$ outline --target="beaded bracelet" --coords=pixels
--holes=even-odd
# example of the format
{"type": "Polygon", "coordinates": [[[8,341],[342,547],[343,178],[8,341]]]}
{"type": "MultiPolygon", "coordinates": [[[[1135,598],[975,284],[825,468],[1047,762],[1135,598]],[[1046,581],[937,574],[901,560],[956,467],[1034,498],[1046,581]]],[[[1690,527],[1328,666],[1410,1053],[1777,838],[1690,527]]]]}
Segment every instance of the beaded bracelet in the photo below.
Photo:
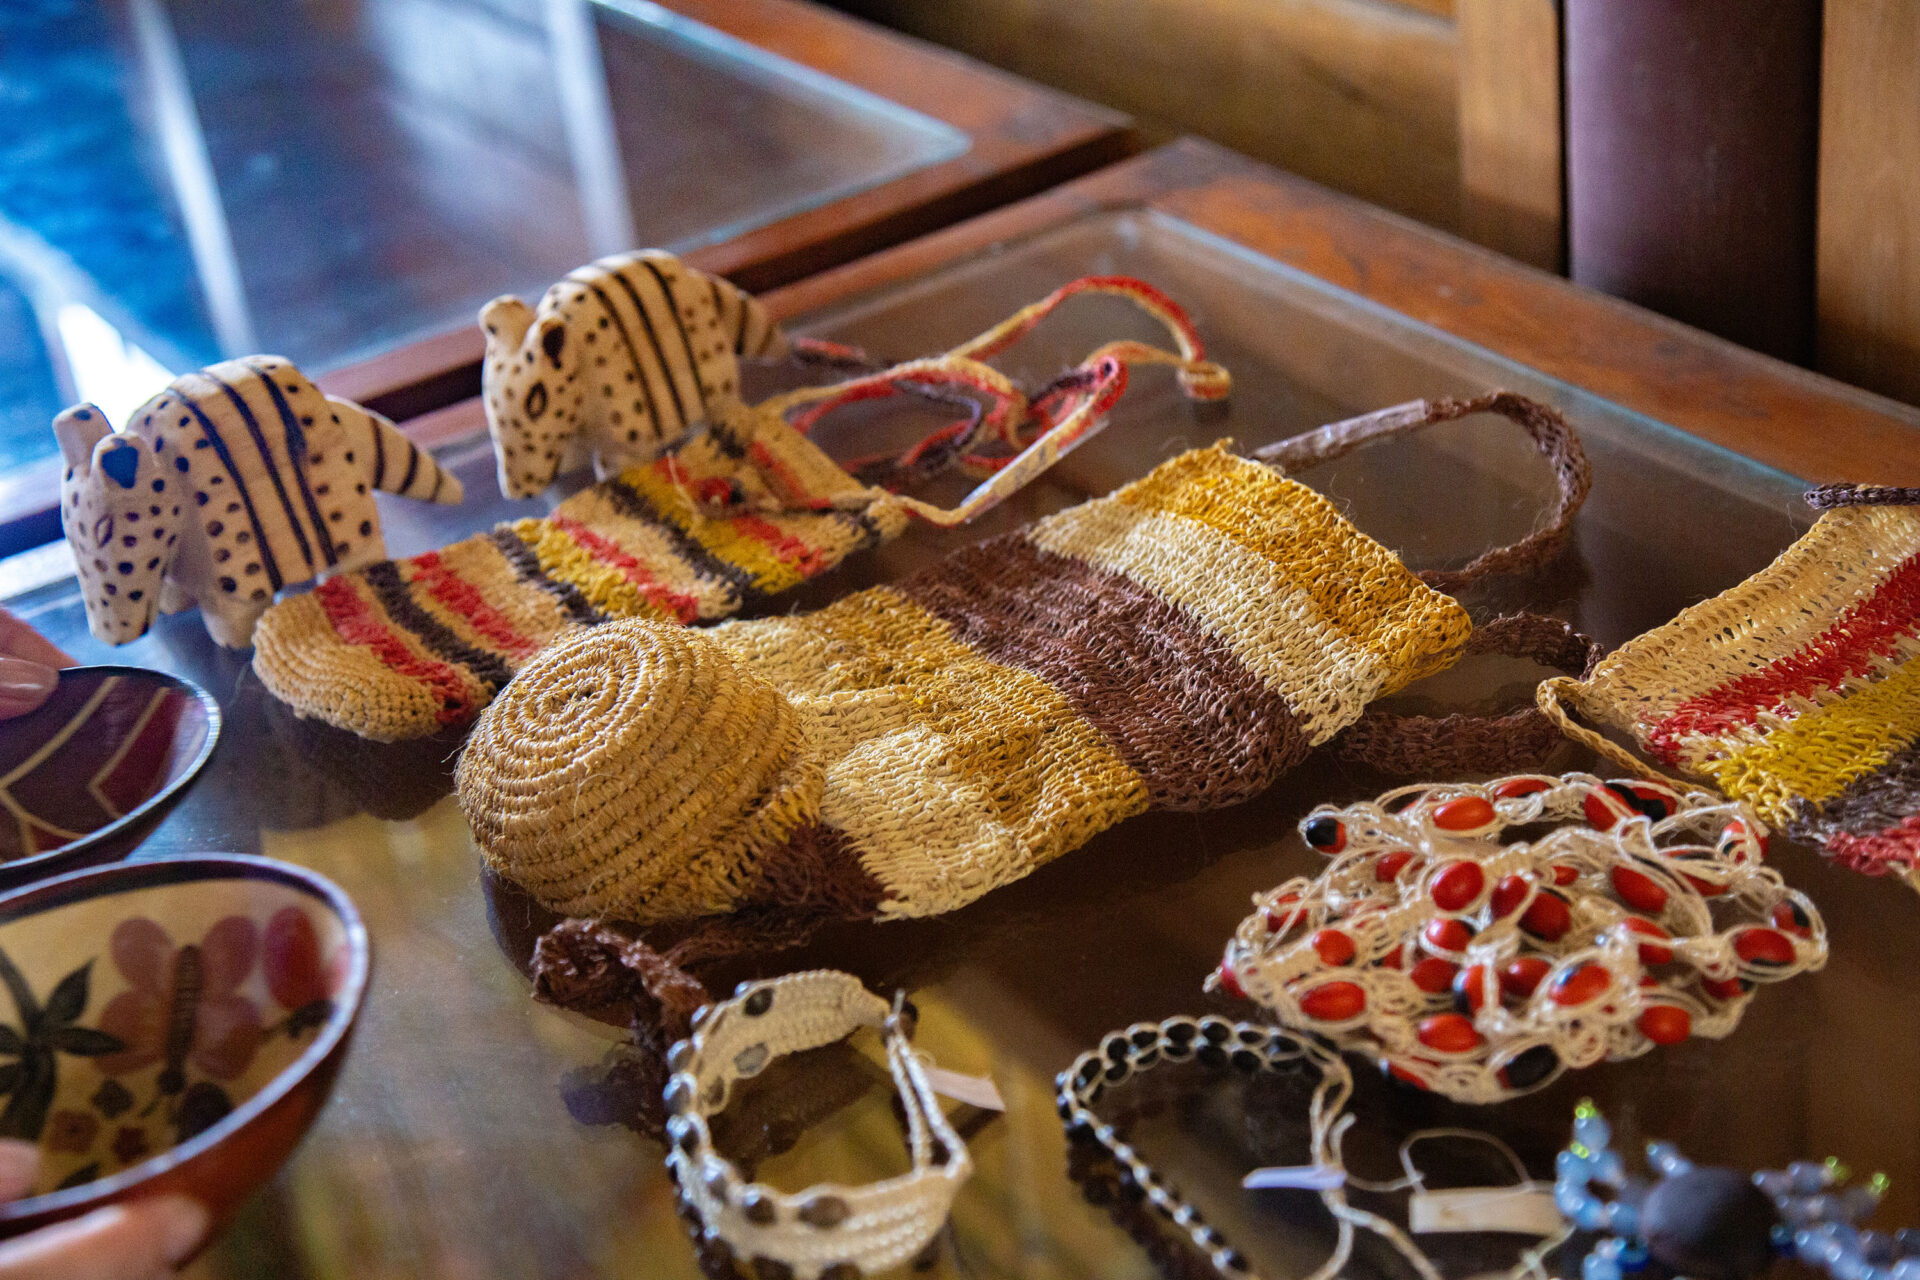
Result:
{"type": "Polygon", "coordinates": [[[843,1280],[899,1265],[917,1255],[944,1223],[959,1187],[972,1174],[971,1158],[942,1111],[908,1035],[911,1017],[898,996],[891,1007],[850,975],[828,969],[740,984],[732,999],[704,1008],[693,1016],[693,1034],[670,1050],[665,1091],[668,1168],[676,1183],[680,1208],[698,1227],[704,1245],[750,1264],[756,1276],[798,1280],[843,1280]],[[905,1112],[912,1171],[856,1189],[824,1183],[790,1195],[742,1178],[734,1166],[714,1150],[707,1118],[725,1107],[734,1082],[757,1075],[775,1058],[835,1042],[863,1026],[883,1028],[889,1066],[905,1112]]]}
{"type": "Polygon", "coordinates": [[[1230,1066],[1248,1076],[1305,1065],[1319,1074],[1309,1107],[1312,1165],[1301,1172],[1300,1186],[1316,1190],[1338,1225],[1334,1252],[1309,1280],[1326,1280],[1339,1272],[1350,1256],[1356,1225],[1377,1232],[1410,1260],[1426,1280],[1437,1280],[1437,1274],[1398,1228],[1381,1217],[1348,1205],[1343,1187],[1349,1179],[1341,1163],[1340,1140],[1353,1118],[1342,1113],[1353,1088],[1351,1075],[1338,1053],[1316,1038],[1280,1028],[1211,1016],[1175,1016],[1158,1023],[1138,1023],[1105,1036],[1099,1048],[1082,1054],[1056,1080],[1058,1110],[1071,1141],[1096,1144],[1113,1159],[1125,1188],[1137,1191],[1159,1216],[1185,1233],[1217,1272],[1234,1280],[1257,1280],[1258,1274],[1189,1201],[1162,1179],[1092,1108],[1109,1087],[1163,1062],[1194,1060],[1213,1069],[1230,1066]]]}

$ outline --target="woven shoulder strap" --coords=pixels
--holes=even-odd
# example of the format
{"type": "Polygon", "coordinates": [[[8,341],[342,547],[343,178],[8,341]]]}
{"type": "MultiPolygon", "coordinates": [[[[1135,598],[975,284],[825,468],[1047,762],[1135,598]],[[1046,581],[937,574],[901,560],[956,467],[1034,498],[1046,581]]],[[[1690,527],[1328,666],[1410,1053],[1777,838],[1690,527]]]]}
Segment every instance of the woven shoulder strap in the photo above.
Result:
{"type": "MultiPolygon", "coordinates": [[[[1414,401],[1328,425],[1256,451],[1254,457],[1292,473],[1338,458],[1372,443],[1484,411],[1504,416],[1521,428],[1552,467],[1557,495],[1534,530],[1516,542],[1484,552],[1460,570],[1422,570],[1416,576],[1438,591],[1457,592],[1495,575],[1527,572],[1547,562],[1564,544],[1573,517],[1591,490],[1591,469],[1577,437],[1563,416],[1550,405],[1510,392],[1498,391],[1471,398],[1414,401]]],[[[1456,715],[1429,718],[1370,711],[1335,740],[1336,755],[1398,775],[1442,776],[1520,771],[1537,765],[1559,741],[1560,730],[1538,705],[1495,717],[1456,715]]],[[[1529,659],[1558,670],[1586,674],[1603,653],[1602,648],[1560,619],[1525,613],[1498,618],[1476,629],[1458,656],[1489,652],[1529,659]]]]}
{"type": "MultiPolygon", "coordinates": [[[[1432,717],[1369,711],[1333,741],[1338,758],[1367,765],[1389,775],[1430,778],[1522,772],[1538,767],[1560,741],[1563,729],[1542,704],[1495,716],[1452,715],[1432,717]]],[[[1527,659],[1548,667],[1587,676],[1605,653],[1605,648],[1561,619],[1528,612],[1499,617],[1475,629],[1460,655],[1496,654],[1527,659]]]]}
{"type": "Polygon", "coordinates": [[[1503,416],[1520,426],[1552,468],[1558,495],[1535,530],[1516,542],[1487,551],[1459,570],[1422,570],[1417,576],[1437,590],[1455,593],[1493,575],[1528,572],[1550,559],[1564,543],[1572,517],[1584,502],[1591,487],[1591,468],[1575,433],[1564,417],[1550,405],[1504,390],[1465,399],[1416,400],[1328,425],[1255,451],[1253,456],[1291,473],[1333,460],[1371,443],[1485,411],[1503,416]]]}

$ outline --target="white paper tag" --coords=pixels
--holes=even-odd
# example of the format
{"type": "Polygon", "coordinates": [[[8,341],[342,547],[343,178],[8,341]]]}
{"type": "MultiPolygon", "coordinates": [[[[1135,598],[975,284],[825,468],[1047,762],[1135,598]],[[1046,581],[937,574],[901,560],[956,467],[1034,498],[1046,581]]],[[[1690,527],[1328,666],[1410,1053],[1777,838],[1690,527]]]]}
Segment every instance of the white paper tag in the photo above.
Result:
{"type": "Polygon", "coordinates": [[[1409,1225],[1414,1233],[1480,1232],[1507,1232],[1547,1237],[1563,1229],[1564,1223],[1550,1190],[1527,1187],[1457,1188],[1412,1194],[1409,1205],[1409,1225]]]}
{"type": "Polygon", "coordinates": [[[1315,1165],[1272,1167],[1257,1168],[1243,1177],[1243,1187],[1249,1189],[1296,1189],[1327,1190],[1344,1186],[1345,1174],[1341,1169],[1315,1165]]]}
{"type": "Polygon", "coordinates": [[[935,1092],[948,1098],[986,1110],[1005,1112],[1006,1105],[991,1076],[972,1076],[934,1066],[925,1066],[924,1073],[928,1083],[935,1092]]]}

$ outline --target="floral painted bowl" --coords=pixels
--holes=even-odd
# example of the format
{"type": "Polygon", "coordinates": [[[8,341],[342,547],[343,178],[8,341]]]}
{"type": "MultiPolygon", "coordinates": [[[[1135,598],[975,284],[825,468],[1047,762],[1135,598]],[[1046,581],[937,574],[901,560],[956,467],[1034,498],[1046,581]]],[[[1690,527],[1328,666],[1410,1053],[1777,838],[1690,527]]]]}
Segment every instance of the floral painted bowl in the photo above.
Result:
{"type": "Polygon", "coordinates": [[[40,1180],[29,1197],[0,1206],[0,1236],[11,1235],[125,1199],[163,1194],[186,1194],[207,1206],[217,1229],[284,1162],[324,1104],[344,1054],[369,979],[370,945],[356,909],[337,885],[301,868],[257,857],[209,855],[127,863],[64,875],[0,898],[0,1136],[35,1141],[43,1154],[40,1180]]]}
{"type": "Polygon", "coordinates": [[[207,762],[218,737],[221,713],[212,697],[193,683],[159,672],[126,666],[102,665],[63,669],[52,697],[36,711],[0,723],[0,871],[0,889],[57,872],[126,856],[207,762]]]}

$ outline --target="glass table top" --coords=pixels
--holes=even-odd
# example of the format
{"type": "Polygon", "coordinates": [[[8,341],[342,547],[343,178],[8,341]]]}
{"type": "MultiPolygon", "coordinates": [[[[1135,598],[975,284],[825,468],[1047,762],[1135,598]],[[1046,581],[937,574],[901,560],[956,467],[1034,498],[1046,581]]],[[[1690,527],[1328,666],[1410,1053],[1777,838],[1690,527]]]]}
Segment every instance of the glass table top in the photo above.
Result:
{"type": "Polygon", "coordinates": [[[47,422],[65,403],[92,398],[117,422],[175,373],[232,355],[271,350],[315,373],[470,320],[482,302],[504,292],[534,294],[583,260],[645,244],[688,250],[964,153],[967,137],[946,125],[758,49],[643,0],[306,0],[302,3],[23,0],[0,11],[0,70],[11,127],[0,136],[0,474],[55,452],[47,422]]]}
{"type": "MultiPolygon", "coordinates": [[[[532,1002],[521,968],[532,924],[524,908],[488,891],[450,784],[449,741],[378,747],[297,722],[187,614],[117,652],[90,641],[69,583],[12,602],[83,661],[122,660],[192,676],[220,697],[228,727],[209,770],[136,856],[222,849],[265,853],[333,876],[360,904],[376,950],[374,983],[335,1096],[299,1152],[191,1274],[214,1277],[692,1277],[698,1273],[655,1142],[628,1130],[636,1072],[618,1031],[532,1002]]],[[[1038,484],[967,531],[914,530],[780,603],[804,608],[925,564],[954,547],[1114,486],[1179,450],[1230,435],[1246,448],[1408,398],[1508,387],[1562,406],[1590,450],[1596,482],[1567,553],[1540,573],[1468,599],[1478,616],[1524,604],[1559,613],[1612,645],[1762,567],[1808,524],[1795,482],[1154,215],[1096,216],[802,320],[800,327],[898,357],[942,349],[1085,272],[1139,274],[1181,300],[1237,384],[1226,412],[1195,413],[1161,370],[1142,371],[1109,427],[1038,484]]],[[[1006,1113],[958,1112],[977,1165],[925,1274],[942,1277],[1151,1277],[1157,1265],[1070,1181],[1051,1078],[1109,1029],[1179,1013],[1254,1011],[1200,990],[1252,895],[1318,864],[1293,827],[1315,803],[1367,797],[1399,781],[1318,757],[1249,804],[1209,814],[1147,814],[950,917],[832,929],[801,950],[713,972],[709,985],[821,965],[852,970],[881,992],[904,986],[921,1009],[919,1043],[948,1069],[994,1075],[1006,1113]]],[[[1498,1134],[1541,1176],[1567,1138],[1575,1099],[1591,1094],[1614,1121],[1619,1149],[1670,1137],[1695,1158],[1755,1168],[1830,1154],[1892,1176],[1883,1222],[1920,1223],[1920,989],[1920,900],[1899,885],[1851,876],[1779,843],[1772,862],[1826,914],[1834,950],[1828,969],[1761,991],[1728,1041],[1697,1041],[1567,1076],[1535,1096],[1477,1111],[1392,1084],[1359,1060],[1348,1163],[1367,1177],[1393,1176],[1397,1144],[1414,1129],[1457,1124],[1498,1134]]],[[[1251,1167],[1305,1162],[1304,1095],[1283,1080],[1247,1083],[1165,1070],[1128,1095],[1132,1141],[1271,1277],[1307,1274],[1326,1256],[1334,1228],[1312,1193],[1239,1189],[1251,1167]]],[[[1545,467],[1504,419],[1476,418],[1361,452],[1303,476],[1416,566],[1454,564],[1527,530],[1549,490],[1545,467]]],[[[908,1167],[874,1045],[858,1042],[785,1061],[738,1096],[720,1127],[721,1146],[786,1191],[824,1180],[864,1182],[908,1167]]],[[[410,553],[539,505],[498,499],[484,441],[447,450],[471,497],[463,509],[383,506],[391,548],[410,553]]],[[[1004,362],[1016,375],[1039,381],[1110,337],[1159,337],[1123,304],[1088,297],[1065,308],[1004,362]]],[[[1407,691],[1405,704],[1481,710],[1522,701],[1539,672],[1517,662],[1481,658],[1407,691]]],[[[1449,1277],[1511,1265],[1524,1239],[1463,1235],[1423,1241],[1449,1277]]],[[[1469,1147],[1422,1155],[1435,1186],[1483,1184],[1500,1172],[1469,1147]]],[[[872,448],[870,423],[822,428],[828,447],[872,448]]],[[[1366,1243],[1347,1275],[1409,1274],[1366,1243]]]]}

